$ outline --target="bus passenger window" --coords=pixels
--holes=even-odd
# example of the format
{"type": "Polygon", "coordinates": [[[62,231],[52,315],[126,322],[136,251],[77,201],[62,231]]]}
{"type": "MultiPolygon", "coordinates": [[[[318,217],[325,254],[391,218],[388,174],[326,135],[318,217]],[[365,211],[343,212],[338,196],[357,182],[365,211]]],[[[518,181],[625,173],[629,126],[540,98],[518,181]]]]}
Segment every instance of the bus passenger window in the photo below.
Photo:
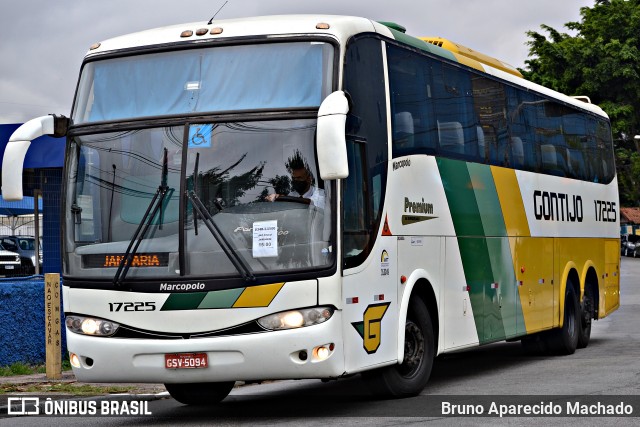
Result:
{"type": "Polygon", "coordinates": [[[401,149],[410,149],[414,147],[414,124],[412,114],[409,112],[402,112],[394,114],[393,133],[393,140],[394,148],[401,149]]]}
{"type": "Polygon", "coordinates": [[[442,122],[438,121],[438,133],[441,152],[446,154],[461,155],[465,155],[465,146],[464,135],[462,125],[458,122],[442,122]]]}
{"type": "Polygon", "coordinates": [[[517,137],[511,137],[511,167],[516,168],[523,168],[524,164],[524,153],[523,142],[521,138],[517,137]]]}

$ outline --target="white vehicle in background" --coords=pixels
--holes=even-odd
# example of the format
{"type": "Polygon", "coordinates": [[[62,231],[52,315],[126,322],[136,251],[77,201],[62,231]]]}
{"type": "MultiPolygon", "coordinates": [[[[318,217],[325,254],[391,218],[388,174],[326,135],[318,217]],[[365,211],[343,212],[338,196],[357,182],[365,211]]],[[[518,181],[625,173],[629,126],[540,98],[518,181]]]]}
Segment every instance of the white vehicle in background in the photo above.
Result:
{"type": "Polygon", "coordinates": [[[640,253],[640,235],[633,234],[621,235],[621,254],[625,256],[632,257],[637,257],[640,253]]]}
{"type": "Polygon", "coordinates": [[[0,275],[7,277],[19,275],[21,270],[21,259],[18,253],[9,251],[0,246],[0,275]]]}
{"type": "Polygon", "coordinates": [[[37,271],[42,272],[42,263],[43,259],[42,252],[42,244],[39,245],[39,251],[38,260],[36,261],[35,250],[36,248],[34,236],[14,236],[7,235],[3,236],[0,236],[0,244],[6,249],[18,253],[21,258],[21,263],[20,274],[25,275],[31,275],[36,273],[36,262],[38,262],[39,270],[37,271]]]}

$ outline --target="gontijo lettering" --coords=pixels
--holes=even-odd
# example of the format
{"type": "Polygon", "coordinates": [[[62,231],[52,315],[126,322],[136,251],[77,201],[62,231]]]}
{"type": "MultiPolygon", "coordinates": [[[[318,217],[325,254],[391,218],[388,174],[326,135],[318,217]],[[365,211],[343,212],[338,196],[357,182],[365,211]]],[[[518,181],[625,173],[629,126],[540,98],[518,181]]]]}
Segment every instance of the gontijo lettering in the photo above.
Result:
{"type": "Polygon", "coordinates": [[[534,210],[534,215],[537,220],[542,220],[576,222],[583,222],[583,208],[581,195],[571,195],[563,193],[559,193],[535,190],[533,194],[534,210]]]}

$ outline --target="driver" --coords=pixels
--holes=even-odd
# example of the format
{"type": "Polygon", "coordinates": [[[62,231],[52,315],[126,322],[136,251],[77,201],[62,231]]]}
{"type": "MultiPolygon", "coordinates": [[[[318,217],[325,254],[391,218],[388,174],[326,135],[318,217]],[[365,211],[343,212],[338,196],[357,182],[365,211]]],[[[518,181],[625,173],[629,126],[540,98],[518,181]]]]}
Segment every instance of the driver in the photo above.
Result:
{"type": "MultiPolygon", "coordinates": [[[[285,165],[291,176],[291,186],[293,190],[289,192],[288,197],[295,197],[303,199],[302,202],[313,205],[324,210],[325,200],[325,191],[314,185],[314,179],[307,161],[303,157],[299,150],[296,150],[295,154],[287,160],[285,165]]],[[[275,193],[266,196],[266,200],[272,202],[284,195],[275,193]]]]}

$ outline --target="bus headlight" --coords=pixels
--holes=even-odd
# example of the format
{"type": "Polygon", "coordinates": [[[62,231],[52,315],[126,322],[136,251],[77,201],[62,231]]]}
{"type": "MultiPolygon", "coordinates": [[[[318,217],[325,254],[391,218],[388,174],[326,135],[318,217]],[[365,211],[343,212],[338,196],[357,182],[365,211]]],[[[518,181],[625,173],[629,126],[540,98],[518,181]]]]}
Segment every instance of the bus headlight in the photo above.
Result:
{"type": "Polygon", "coordinates": [[[258,324],[262,327],[268,330],[279,330],[297,328],[315,325],[322,323],[330,319],[334,312],[333,307],[315,307],[309,308],[285,311],[268,315],[257,320],[258,324]]]}
{"type": "Polygon", "coordinates": [[[114,335],[120,324],[106,320],[94,318],[70,315],[71,316],[66,316],[65,322],[68,329],[72,332],[85,335],[98,336],[110,336],[114,335]]]}

